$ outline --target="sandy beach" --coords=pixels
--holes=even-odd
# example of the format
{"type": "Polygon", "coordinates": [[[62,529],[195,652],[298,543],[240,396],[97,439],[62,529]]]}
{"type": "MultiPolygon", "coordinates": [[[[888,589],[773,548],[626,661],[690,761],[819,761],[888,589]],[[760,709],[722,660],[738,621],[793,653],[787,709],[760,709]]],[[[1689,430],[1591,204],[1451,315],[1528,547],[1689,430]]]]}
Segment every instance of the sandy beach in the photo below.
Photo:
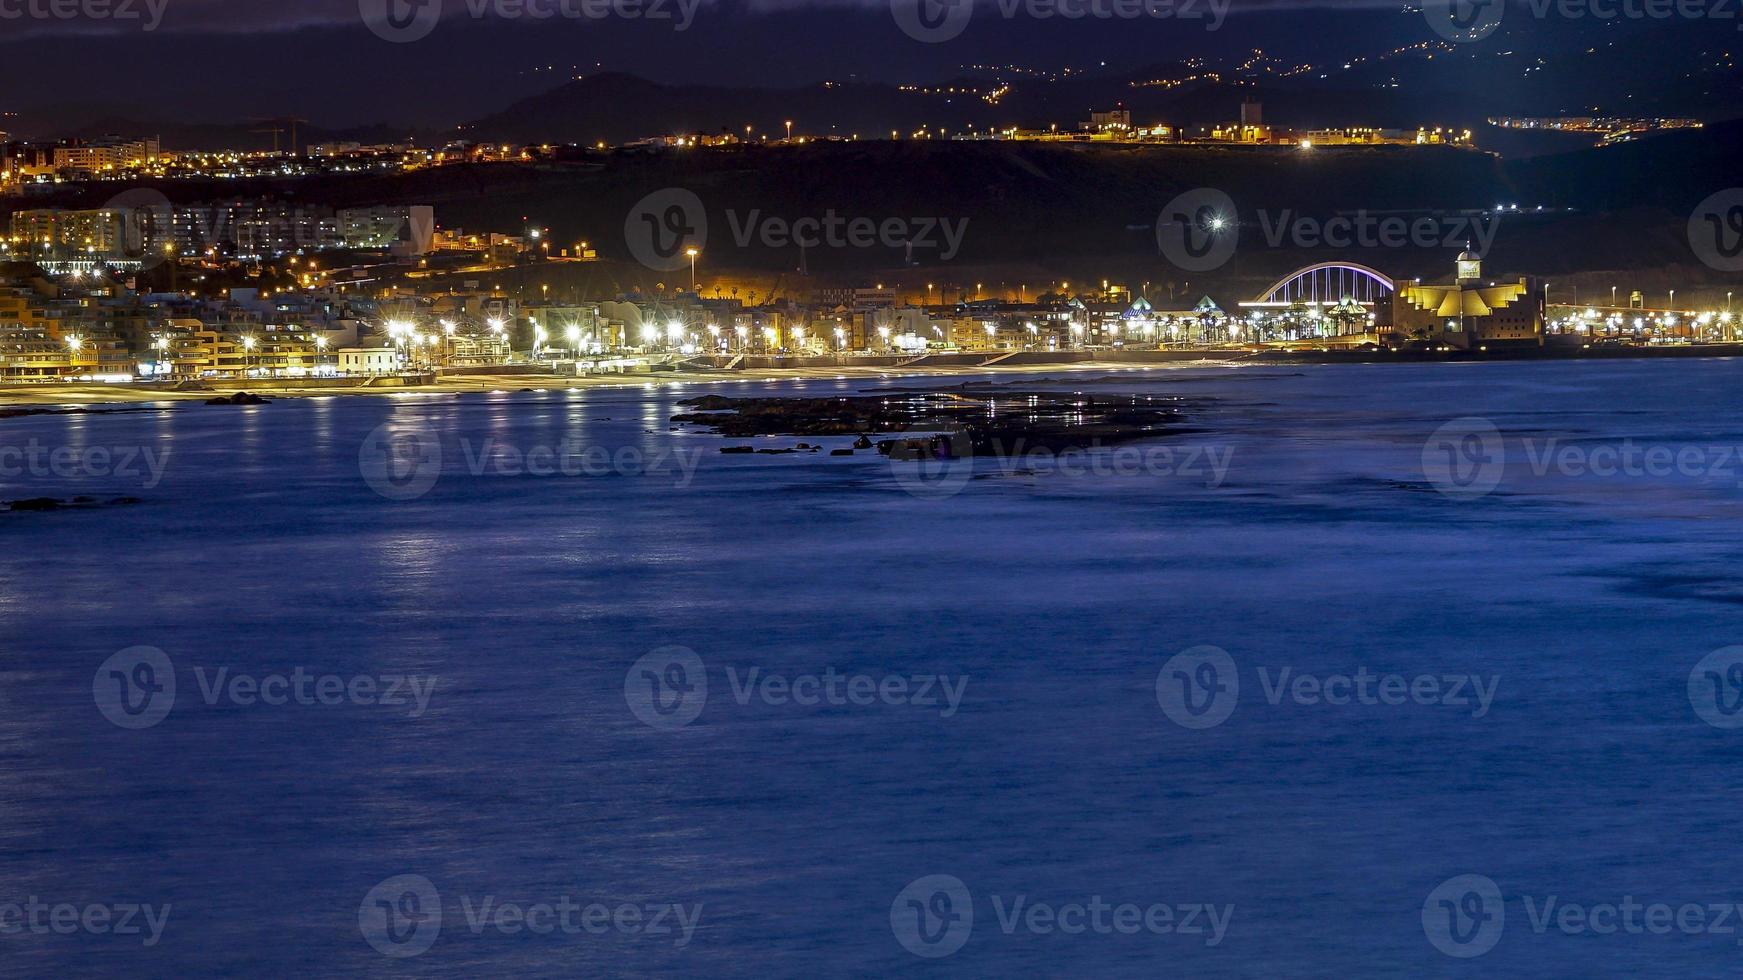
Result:
{"type": "Polygon", "coordinates": [[[148,384],[56,383],[0,384],[0,418],[6,414],[5,407],[46,408],[175,401],[200,402],[245,391],[270,399],[283,398],[373,396],[407,397],[488,392],[726,384],[776,381],[997,376],[1171,371],[1186,367],[1227,366],[1233,362],[1209,360],[1161,364],[1106,361],[1037,365],[1016,365],[982,369],[964,365],[914,366],[901,368],[837,366],[723,371],[691,370],[634,375],[559,376],[555,375],[448,375],[433,383],[404,387],[345,386],[341,387],[298,387],[238,379],[219,379],[198,390],[148,384]]]}

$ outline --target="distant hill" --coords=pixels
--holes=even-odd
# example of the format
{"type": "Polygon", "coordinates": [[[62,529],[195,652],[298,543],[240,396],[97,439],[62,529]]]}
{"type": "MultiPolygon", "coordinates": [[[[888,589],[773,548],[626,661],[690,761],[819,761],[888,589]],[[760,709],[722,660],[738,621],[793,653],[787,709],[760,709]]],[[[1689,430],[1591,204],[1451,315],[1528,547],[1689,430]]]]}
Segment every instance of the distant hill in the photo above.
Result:
{"type": "Polygon", "coordinates": [[[1388,49],[1378,40],[1363,44],[1361,26],[1397,12],[1296,14],[1302,30],[1343,30],[1345,44],[1364,53],[1315,65],[1259,52],[1158,62],[1137,70],[1104,69],[1045,78],[1001,68],[966,69],[957,77],[916,87],[859,82],[821,82],[791,89],[665,85],[624,74],[602,73],[574,80],[460,127],[459,132],[486,140],[592,143],[686,133],[741,132],[747,124],[760,133],[782,133],[785,120],[795,120],[799,134],[840,136],[911,132],[923,126],[957,131],[1011,127],[1073,127],[1093,109],[1125,105],[1139,124],[1203,125],[1233,119],[1244,98],[1261,100],[1271,123],[1300,127],[1367,125],[1400,128],[1440,125],[1467,126],[1509,153],[1542,152],[1483,124],[1497,115],[1680,115],[1718,121],[1743,116],[1743,75],[1730,53],[1736,37],[1696,22],[1559,22],[1548,32],[1521,6],[1499,33],[1480,43],[1457,45],[1435,40],[1388,49]]]}
{"type": "MultiPolygon", "coordinates": [[[[1289,240],[1267,241],[1266,232],[1293,219],[1359,214],[1456,219],[1461,212],[1518,204],[1501,218],[1488,256],[1491,271],[1563,277],[1602,270],[1674,270],[1660,277],[1672,287],[1717,278],[1697,262],[1685,237],[1691,208],[1708,195],[1736,183],[1732,162],[1743,157],[1743,123],[1645,138],[1638,143],[1510,163],[1483,152],[1436,147],[1330,148],[1172,147],[970,141],[875,140],[709,150],[578,152],[566,163],[455,165],[415,172],[253,183],[165,181],[161,188],[178,202],[260,193],[339,206],[394,202],[434,204],[442,227],[513,231],[532,224],[550,228],[553,242],[588,241],[615,265],[616,286],[644,286],[670,278],[639,269],[625,239],[626,220],[644,196],[669,188],[689,189],[702,202],[709,230],[704,267],[793,274],[802,264],[813,277],[919,276],[924,279],[1038,282],[1047,276],[1160,282],[1238,280],[1237,295],[1304,264],[1335,259],[1359,261],[1400,276],[1441,277],[1467,232],[1454,229],[1426,247],[1314,247],[1289,240]],[[904,254],[895,247],[814,248],[802,258],[797,247],[734,234],[754,219],[822,217],[832,210],[841,217],[967,222],[959,253],[946,260],[936,249],[904,254]],[[1240,251],[1227,268],[1200,276],[1180,275],[1158,252],[1155,229],[1158,214],[1174,196],[1202,187],[1227,193],[1241,227],[1240,251]]],[[[96,207],[109,192],[97,185],[66,204],[96,207]]]]}
{"type": "MultiPolygon", "coordinates": [[[[1197,126],[1233,119],[1244,98],[1263,101],[1268,122],[1291,127],[1456,125],[1473,129],[1482,143],[1512,158],[1575,147],[1577,142],[1545,141],[1489,128],[1484,120],[1497,115],[1684,115],[1719,121],[1743,116],[1743,76],[1732,54],[1738,35],[1698,21],[1560,21],[1546,31],[1524,4],[1512,4],[1502,30],[1481,42],[1459,45],[1437,38],[1413,9],[1325,8],[1233,21],[1221,32],[1162,32],[1150,60],[1064,72],[958,64],[948,76],[916,76],[912,85],[849,77],[794,86],[664,84],[625,73],[596,70],[448,128],[421,131],[395,123],[343,128],[325,125],[312,105],[302,142],[348,139],[370,142],[415,138],[427,144],[455,138],[536,143],[615,144],[671,134],[732,132],[783,133],[789,119],[799,134],[817,136],[886,136],[893,131],[1074,127],[1093,110],[1124,105],[1137,123],[1197,126]]],[[[271,148],[272,137],[246,118],[220,123],[189,123],[123,97],[116,101],[39,108],[6,118],[5,129],[26,137],[160,134],[171,149],[271,148]]],[[[872,44],[896,31],[887,13],[845,8],[817,20],[817,27],[872,44]]],[[[989,32],[1014,28],[989,22],[989,32]]]]}

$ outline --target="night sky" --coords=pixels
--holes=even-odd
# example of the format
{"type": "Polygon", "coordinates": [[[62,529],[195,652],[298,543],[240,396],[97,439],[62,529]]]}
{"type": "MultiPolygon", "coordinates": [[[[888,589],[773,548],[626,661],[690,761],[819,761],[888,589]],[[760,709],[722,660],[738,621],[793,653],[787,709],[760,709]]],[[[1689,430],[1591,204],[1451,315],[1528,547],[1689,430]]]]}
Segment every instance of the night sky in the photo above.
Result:
{"type": "MultiPolygon", "coordinates": [[[[647,20],[509,22],[494,14],[474,18],[468,7],[496,0],[445,0],[445,19],[418,43],[387,43],[366,28],[359,5],[379,0],[148,0],[163,7],[160,26],[147,33],[134,21],[14,19],[0,21],[0,54],[12,78],[52,82],[13,86],[0,100],[0,110],[43,116],[218,122],[295,112],[325,126],[442,126],[474,119],[579,75],[618,70],[666,83],[783,87],[833,80],[932,83],[958,77],[971,65],[1015,65],[1038,70],[1126,71],[1202,56],[1227,63],[1258,47],[1278,58],[1323,65],[1435,38],[1421,12],[1398,1],[1321,3],[1310,0],[1236,0],[1219,30],[1209,30],[1208,0],[1195,0],[1203,19],[1041,21],[979,13],[961,36],[941,44],[920,44],[897,29],[889,2],[818,2],[814,0],[703,2],[687,30],[647,20]]],[[[1517,4],[1504,31],[1484,45],[1535,44],[1600,26],[1531,19],[1517,4]]],[[[1619,31],[1706,32],[1717,43],[1733,45],[1740,36],[1731,25],[1611,25],[1619,31]]],[[[146,0],[125,0],[147,19],[146,0]]],[[[983,11],[997,10],[996,0],[984,0],[983,11]]]]}

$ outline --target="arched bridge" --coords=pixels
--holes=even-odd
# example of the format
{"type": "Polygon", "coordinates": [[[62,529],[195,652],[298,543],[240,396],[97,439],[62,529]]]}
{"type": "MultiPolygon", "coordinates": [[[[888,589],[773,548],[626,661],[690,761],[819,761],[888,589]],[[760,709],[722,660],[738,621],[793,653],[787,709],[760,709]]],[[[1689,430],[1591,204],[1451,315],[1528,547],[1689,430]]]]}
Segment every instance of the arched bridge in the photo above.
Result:
{"type": "Polygon", "coordinates": [[[1303,268],[1276,282],[1249,305],[1336,304],[1346,297],[1363,304],[1389,302],[1397,287],[1394,281],[1376,270],[1359,264],[1344,262],[1327,262],[1303,268]]]}

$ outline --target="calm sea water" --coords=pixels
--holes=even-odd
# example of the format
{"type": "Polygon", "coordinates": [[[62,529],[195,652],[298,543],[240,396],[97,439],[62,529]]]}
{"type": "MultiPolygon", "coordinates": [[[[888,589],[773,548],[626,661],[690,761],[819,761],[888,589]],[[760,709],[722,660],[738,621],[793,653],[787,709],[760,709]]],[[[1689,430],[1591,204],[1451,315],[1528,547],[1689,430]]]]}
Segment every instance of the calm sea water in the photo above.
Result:
{"type": "Polygon", "coordinates": [[[0,448],[152,450],[163,476],[41,471],[4,476],[0,497],[138,496],[139,505],[0,517],[0,955],[6,975],[1273,976],[1726,976],[1742,957],[1736,836],[1743,729],[1727,729],[1743,672],[1712,652],[1742,641],[1743,395],[1733,361],[1251,368],[1006,380],[1067,390],[1193,395],[1192,431],[1142,446],[1173,451],[1122,472],[1005,472],[985,462],[951,494],[875,456],[721,456],[719,436],[670,430],[676,399],[704,392],[849,393],[880,387],[863,381],[427,397],[349,398],[4,420],[0,448]],[[387,500],[363,478],[359,450],[385,424],[388,436],[435,433],[441,470],[421,497],[387,500]],[[592,474],[525,476],[504,459],[562,443],[615,454],[592,474]],[[1688,465],[1595,476],[1579,467],[1629,448],[1665,447],[1688,465]],[[160,649],[177,690],[160,718],[97,702],[110,685],[140,711],[164,710],[163,673],[138,674],[140,645],[160,649]],[[346,686],[274,706],[253,694],[299,672],[346,686]],[[1326,703],[1356,674],[1395,677],[1404,698],[1326,703]],[[156,941],[101,925],[134,904],[169,910],[156,941]],[[1602,908],[1665,903],[1680,921],[1632,931],[1602,908]],[[29,927],[30,898],[75,909],[66,934],[29,927]],[[834,679],[845,703],[794,704],[810,678],[834,679]],[[433,683],[422,709],[404,687],[388,705],[359,684],[433,683]],[[525,909],[570,904],[571,932],[542,910],[523,928],[525,909]]]}

